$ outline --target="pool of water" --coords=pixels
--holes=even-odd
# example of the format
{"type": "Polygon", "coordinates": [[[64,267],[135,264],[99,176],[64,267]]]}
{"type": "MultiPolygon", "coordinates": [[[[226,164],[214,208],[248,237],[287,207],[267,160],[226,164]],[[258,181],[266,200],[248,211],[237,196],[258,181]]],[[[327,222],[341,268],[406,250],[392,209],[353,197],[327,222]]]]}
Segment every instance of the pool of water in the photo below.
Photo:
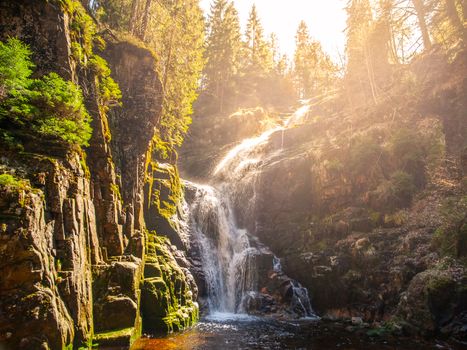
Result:
{"type": "Polygon", "coordinates": [[[347,324],[314,320],[283,321],[274,319],[254,317],[246,315],[235,315],[218,313],[206,317],[190,330],[161,338],[141,338],[134,345],[131,350],[199,350],[250,349],[291,349],[300,350],[311,349],[315,350],[340,349],[350,350],[354,349],[377,350],[383,350],[396,349],[400,350],[417,349],[450,349],[454,350],[467,349],[460,344],[448,344],[441,341],[433,341],[429,342],[405,337],[380,339],[366,336],[366,330],[357,331],[347,324]]]}

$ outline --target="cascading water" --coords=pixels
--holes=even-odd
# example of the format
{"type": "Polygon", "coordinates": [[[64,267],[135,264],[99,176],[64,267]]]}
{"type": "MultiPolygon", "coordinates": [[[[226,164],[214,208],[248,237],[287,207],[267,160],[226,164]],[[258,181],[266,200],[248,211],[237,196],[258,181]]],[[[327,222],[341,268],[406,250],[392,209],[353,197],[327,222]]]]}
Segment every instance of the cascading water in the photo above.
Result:
{"type": "Polygon", "coordinates": [[[195,192],[190,207],[192,233],[200,243],[200,253],[209,296],[208,301],[210,310],[221,312],[236,312],[242,295],[247,291],[255,289],[255,269],[251,258],[256,251],[250,246],[246,231],[236,227],[233,212],[226,196],[221,196],[217,190],[210,186],[187,183],[195,192]]]}
{"type": "MultiPolygon", "coordinates": [[[[256,193],[254,184],[258,168],[264,160],[261,150],[274,133],[283,131],[299,123],[308,112],[310,106],[304,105],[285,121],[283,126],[277,126],[266,131],[258,137],[247,139],[231,149],[217,165],[212,173],[215,186],[201,185],[187,182],[186,187],[192,192],[189,207],[189,217],[191,235],[198,243],[199,257],[201,262],[206,290],[209,312],[226,313],[237,313],[245,311],[245,302],[252,299],[258,292],[258,273],[256,263],[257,257],[262,254],[261,250],[257,245],[253,244],[246,230],[238,227],[231,201],[239,192],[248,189],[252,192],[242,198],[248,198],[248,203],[242,203],[243,209],[247,211],[255,203],[256,193]]],[[[308,296],[307,290],[294,280],[291,286],[290,307],[300,315],[307,316],[314,315],[308,296]]],[[[283,275],[279,258],[273,257],[271,269],[277,274],[283,275]]]]}

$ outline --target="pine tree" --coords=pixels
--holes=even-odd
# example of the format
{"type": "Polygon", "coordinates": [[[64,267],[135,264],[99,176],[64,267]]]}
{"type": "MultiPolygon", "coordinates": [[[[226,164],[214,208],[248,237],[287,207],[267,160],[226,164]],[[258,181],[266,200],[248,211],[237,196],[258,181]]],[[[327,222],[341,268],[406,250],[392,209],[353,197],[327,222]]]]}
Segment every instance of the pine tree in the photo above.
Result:
{"type": "Polygon", "coordinates": [[[331,59],[323,50],[320,43],[313,40],[310,36],[306,24],[303,20],[299,25],[296,36],[296,49],[294,57],[294,72],[295,82],[298,94],[302,98],[312,97],[314,95],[320,95],[332,89],[334,85],[336,77],[337,69],[331,59]]]}
{"type": "Polygon", "coordinates": [[[234,75],[237,74],[239,63],[239,57],[241,46],[240,28],[238,14],[232,3],[225,0],[216,0],[211,7],[211,13],[208,20],[207,48],[205,54],[206,62],[206,66],[204,70],[205,82],[205,90],[211,93],[219,102],[219,109],[222,111],[226,94],[234,94],[234,75]]]}
{"type": "Polygon", "coordinates": [[[305,21],[301,21],[299,25],[295,39],[296,39],[296,48],[294,58],[294,70],[296,83],[299,96],[303,98],[311,93],[311,70],[316,62],[311,61],[313,58],[311,54],[311,41],[305,21]]]}
{"type": "Polygon", "coordinates": [[[197,90],[204,62],[203,57],[204,37],[205,25],[202,11],[197,0],[159,0],[153,8],[145,37],[147,43],[158,55],[158,63],[156,67],[163,83],[164,95],[161,122],[162,135],[164,140],[172,145],[180,145],[191,121],[192,105],[197,97],[197,90]]]}
{"type": "Polygon", "coordinates": [[[266,75],[272,68],[272,54],[269,46],[264,37],[264,31],[256,10],[256,6],[253,5],[248,19],[246,32],[245,55],[245,63],[250,74],[266,75]]]}

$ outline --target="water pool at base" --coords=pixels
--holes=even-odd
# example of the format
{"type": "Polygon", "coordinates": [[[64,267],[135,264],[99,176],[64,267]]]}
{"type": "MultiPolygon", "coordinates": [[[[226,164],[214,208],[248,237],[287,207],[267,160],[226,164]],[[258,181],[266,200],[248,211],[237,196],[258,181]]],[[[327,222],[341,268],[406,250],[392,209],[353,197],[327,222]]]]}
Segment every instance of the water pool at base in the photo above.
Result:
{"type": "Polygon", "coordinates": [[[284,321],[267,318],[254,317],[245,315],[221,314],[214,314],[203,319],[191,330],[161,338],[140,338],[130,350],[215,350],[236,349],[240,350],[253,349],[263,349],[280,350],[285,349],[306,350],[310,349],[315,350],[340,349],[351,350],[387,350],[394,349],[401,350],[450,349],[455,350],[466,349],[465,345],[459,344],[448,344],[441,341],[427,341],[405,337],[380,339],[367,337],[366,330],[357,331],[349,329],[349,324],[312,320],[284,321]]]}

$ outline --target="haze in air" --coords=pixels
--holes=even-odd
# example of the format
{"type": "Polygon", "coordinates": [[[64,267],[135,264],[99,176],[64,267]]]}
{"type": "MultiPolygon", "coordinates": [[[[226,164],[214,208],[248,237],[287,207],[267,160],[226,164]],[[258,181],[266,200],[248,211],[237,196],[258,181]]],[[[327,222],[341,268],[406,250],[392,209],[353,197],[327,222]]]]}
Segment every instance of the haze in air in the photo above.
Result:
{"type": "Polygon", "coordinates": [[[204,349],[464,349],[467,343],[467,6],[464,0],[268,0],[6,0],[0,2],[0,300],[0,349],[128,349],[135,350],[204,349]]]}

